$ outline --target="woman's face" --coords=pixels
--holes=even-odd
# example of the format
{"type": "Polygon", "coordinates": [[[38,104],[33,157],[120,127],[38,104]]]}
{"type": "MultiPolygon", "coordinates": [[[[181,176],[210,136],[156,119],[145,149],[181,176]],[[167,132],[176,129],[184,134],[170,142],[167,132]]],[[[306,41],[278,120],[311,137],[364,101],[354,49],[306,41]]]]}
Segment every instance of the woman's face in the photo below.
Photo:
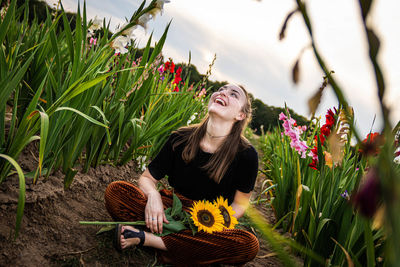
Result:
{"type": "Polygon", "coordinates": [[[211,95],[210,100],[208,106],[208,111],[210,115],[216,115],[227,120],[237,121],[245,119],[246,115],[242,111],[243,107],[247,101],[246,96],[244,92],[241,88],[237,86],[232,84],[227,85],[223,86],[216,92],[211,95]]]}

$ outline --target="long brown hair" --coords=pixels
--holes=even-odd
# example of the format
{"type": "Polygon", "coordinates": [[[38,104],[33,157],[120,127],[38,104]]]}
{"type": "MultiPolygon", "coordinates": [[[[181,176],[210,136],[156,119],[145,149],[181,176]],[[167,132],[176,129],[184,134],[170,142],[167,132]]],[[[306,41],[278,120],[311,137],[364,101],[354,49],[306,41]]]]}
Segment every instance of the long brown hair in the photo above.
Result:
{"type": "MultiPolygon", "coordinates": [[[[202,168],[207,171],[207,173],[215,182],[219,183],[224,176],[235,157],[238,152],[250,146],[249,141],[244,137],[243,133],[247,125],[250,121],[252,115],[251,100],[248,93],[243,86],[239,85],[245,94],[246,98],[246,102],[242,108],[242,112],[246,115],[245,119],[236,121],[233,125],[231,131],[219,148],[212,155],[210,159],[202,168]]],[[[182,157],[186,164],[187,163],[192,162],[199,151],[200,147],[200,142],[206,133],[209,117],[207,113],[205,118],[200,123],[186,127],[182,127],[175,131],[180,137],[173,141],[173,150],[182,143],[186,143],[182,153],[182,157]]]]}

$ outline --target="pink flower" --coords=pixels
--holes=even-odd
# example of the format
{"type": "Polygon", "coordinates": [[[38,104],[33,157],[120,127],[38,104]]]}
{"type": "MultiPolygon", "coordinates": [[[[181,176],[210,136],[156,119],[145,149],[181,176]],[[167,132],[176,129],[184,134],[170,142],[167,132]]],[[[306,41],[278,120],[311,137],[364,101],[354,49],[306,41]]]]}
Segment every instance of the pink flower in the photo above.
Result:
{"type": "Polygon", "coordinates": [[[164,70],[164,66],[162,65],[158,68],[158,72],[161,74],[159,75],[163,74],[164,70]]]}
{"type": "MultiPolygon", "coordinates": [[[[284,113],[280,113],[279,116],[279,120],[283,120],[283,124],[282,125],[284,129],[284,134],[289,137],[291,138],[290,146],[296,150],[301,156],[301,158],[305,158],[308,147],[305,141],[300,140],[300,136],[303,132],[303,127],[295,127],[296,123],[296,121],[290,117],[288,118],[284,113]]],[[[283,136],[283,133],[280,134],[283,136]]]]}
{"type": "Polygon", "coordinates": [[[205,88],[202,88],[202,89],[199,93],[197,97],[200,98],[206,95],[206,91],[205,88]]]}

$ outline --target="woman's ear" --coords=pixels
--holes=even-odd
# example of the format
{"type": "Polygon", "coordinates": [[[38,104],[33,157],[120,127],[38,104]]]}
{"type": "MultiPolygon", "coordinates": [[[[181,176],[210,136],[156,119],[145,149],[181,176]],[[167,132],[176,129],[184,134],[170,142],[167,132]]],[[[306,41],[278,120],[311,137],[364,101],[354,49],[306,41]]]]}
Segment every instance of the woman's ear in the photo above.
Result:
{"type": "Polygon", "coordinates": [[[236,119],[238,121],[244,120],[246,117],[245,113],[241,112],[236,116],[235,120],[236,119]]]}

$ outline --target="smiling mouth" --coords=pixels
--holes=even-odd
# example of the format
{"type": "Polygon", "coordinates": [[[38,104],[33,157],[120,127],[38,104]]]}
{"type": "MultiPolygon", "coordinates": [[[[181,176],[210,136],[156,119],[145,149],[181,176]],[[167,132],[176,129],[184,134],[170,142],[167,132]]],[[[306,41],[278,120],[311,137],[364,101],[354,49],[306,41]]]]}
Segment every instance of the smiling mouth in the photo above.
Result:
{"type": "Polygon", "coordinates": [[[222,99],[218,98],[216,98],[214,102],[223,106],[225,106],[226,105],[224,101],[222,99]]]}

